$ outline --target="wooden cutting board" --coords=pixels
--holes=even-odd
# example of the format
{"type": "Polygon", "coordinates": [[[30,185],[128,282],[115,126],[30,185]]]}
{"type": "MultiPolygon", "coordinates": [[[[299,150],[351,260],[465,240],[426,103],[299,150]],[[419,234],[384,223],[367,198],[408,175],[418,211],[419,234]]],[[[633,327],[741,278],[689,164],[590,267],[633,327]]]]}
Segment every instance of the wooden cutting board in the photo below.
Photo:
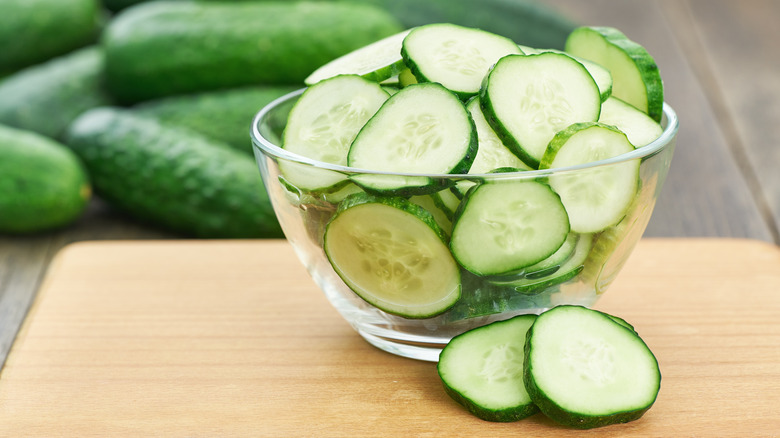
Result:
{"type": "Polygon", "coordinates": [[[93,242],[70,245],[58,255],[0,375],[0,437],[129,437],[462,436],[777,436],[780,432],[780,248],[753,240],[688,240],[643,240],[619,277],[597,307],[631,321],[658,358],[663,376],[661,392],[654,407],[637,422],[587,431],[564,430],[540,414],[517,423],[499,424],[477,420],[444,394],[434,364],[396,357],[367,345],[330,307],[284,241],[199,241],[93,242]]]}

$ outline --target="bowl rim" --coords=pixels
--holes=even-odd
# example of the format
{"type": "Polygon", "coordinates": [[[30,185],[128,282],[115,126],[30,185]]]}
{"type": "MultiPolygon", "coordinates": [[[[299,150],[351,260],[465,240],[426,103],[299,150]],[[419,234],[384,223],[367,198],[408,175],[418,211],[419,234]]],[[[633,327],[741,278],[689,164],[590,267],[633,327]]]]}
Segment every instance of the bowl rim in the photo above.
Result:
{"type": "Polygon", "coordinates": [[[491,178],[536,178],[552,174],[557,174],[573,172],[649,157],[672,145],[679,129],[679,120],[676,112],[668,103],[664,102],[661,124],[663,128],[662,134],[650,143],[626,153],[605,159],[573,166],[515,172],[476,174],[451,174],[407,173],[380,171],[345,166],[319,161],[288,151],[266,139],[260,132],[259,127],[260,123],[268,114],[279,106],[303,94],[308,88],[304,87],[284,95],[270,102],[259,111],[253,119],[250,134],[257,159],[258,148],[263,155],[296,163],[346,174],[370,174],[438,178],[480,179],[491,178]]]}

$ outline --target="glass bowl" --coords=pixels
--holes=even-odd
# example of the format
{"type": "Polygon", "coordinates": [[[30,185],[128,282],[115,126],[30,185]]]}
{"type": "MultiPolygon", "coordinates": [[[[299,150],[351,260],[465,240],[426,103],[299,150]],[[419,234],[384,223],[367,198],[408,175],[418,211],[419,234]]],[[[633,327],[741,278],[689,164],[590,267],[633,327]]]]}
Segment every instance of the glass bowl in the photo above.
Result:
{"type": "MultiPolygon", "coordinates": [[[[374,172],[319,162],[289,152],[279,147],[288,114],[303,90],[298,90],[274,101],[260,111],[254,119],[251,132],[256,160],[277,216],[286,237],[315,282],[342,317],[369,343],[381,349],[401,356],[436,362],[441,350],[451,338],[469,329],[521,314],[538,313],[560,304],[592,306],[613,281],[644,232],[670,166],[678,128],[677,116],[671,107],[665,104],[662,123],[664,132],[657,140],[632,152],[608,159],[574,167],[506,173],[470,175],[421,175],[379,174],[383,178],[425,178],[438,188],[437,196],[449,214],[457,209],[457,204],[468,189],[481,184],[561,180],[606,171],[619,166],[639,166],[638,193],[618,223],[596,233],[577,233],[569,243],[573,249],[566,257],[542,270],[513,272],[507,275],[481,277],[460,268],[461,297],[449,309],[435,316],[412,318],[389,313],[372,305],[350,289],[332,267],[323,248],[324,232],[342,200],[354,193],[364,191],[352,181],[378,176],[374,172]],[[309,175],[334,183],[331,189],[318,191],[301,190],[292,183],[297,177],[309,175]]],[[[439,222],[444,228],[449,217],[446,213],[439,222]]]]}

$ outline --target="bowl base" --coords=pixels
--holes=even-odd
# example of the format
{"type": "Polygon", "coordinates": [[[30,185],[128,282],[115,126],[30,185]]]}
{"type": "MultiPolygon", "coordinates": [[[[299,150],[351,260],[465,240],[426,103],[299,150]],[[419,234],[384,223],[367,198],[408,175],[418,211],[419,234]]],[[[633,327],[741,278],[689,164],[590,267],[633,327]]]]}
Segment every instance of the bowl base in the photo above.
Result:
{"type": "Polygon", "coordinates": [[[396,355],[413,359],[432,362],[438,362],[440,353],[447,343],[433,342],[428,343],[422,342],[407,342],[400,340],[375,335],[363,330],[357,329],[358,333],[370,344],[382,350],[390,353],[396,355]]]}

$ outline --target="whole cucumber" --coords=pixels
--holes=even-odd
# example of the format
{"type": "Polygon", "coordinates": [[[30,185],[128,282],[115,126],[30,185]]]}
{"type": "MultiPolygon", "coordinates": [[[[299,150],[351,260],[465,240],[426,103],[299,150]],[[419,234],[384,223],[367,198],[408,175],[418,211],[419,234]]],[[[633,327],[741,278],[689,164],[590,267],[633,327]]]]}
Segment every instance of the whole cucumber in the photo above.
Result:
{"type": "Polygon", "coordinates": [[[92,178],[95,193],[114,207],[138,219],[187,236],[206,238],[251,238],[283,236],[255,162],[251,157],[190,130],[167,125],[124,109],[106,107],[89,110],[74,121],[66,133],[66,143],[84,162],[92,178]]]}
{"type": "Polygon", "coordinates": [[[102,23],[102,11],[98,0],[1,0],[0,6],[0,72],[11,72],[87,45],[96,40],[102,23]]]}
{"type": "Polygon", "coordinates": [[[258,84],[302,84],[303,79],[316,68],[334,58],[401,30],[401,26],[392,15],[375,6],[324,2],[290,2],[202,3],[160,1],[137,5],[122,12],[107,27],[102,40],[106,53],[106,74],[108,89],[124,104],[170,95],[258,84]]]}
{"type": "Polygon", "coordinates": [[[102,50],[96,46],[91,46],[21,70],[0,82],[0,123],[26,130],[34,131],[52,138],[60,138],[67,126],[82,112],[95,107],[109,105],[112,101],[102,85],[103,57],[102,50]]]}
{"type": "Polygon", "coordinates": [[[197,131],[211,138],[225,143],[252,156],[252,145],[249,134],[251,122],[258,111],[273,100],[298,88],[297,86],[251,86],[237,88],[174,96],[144,102],[132,108],[136,113],[153,118],[167,124],[173,124],[197,131]]]}
{"type": "Polygon", "coordinates": [[[35,133],[0,125],[0,233],[11,234],[23,234],[39,232],[61,227],[69,224],[76,220],[83,212],[91,195],[91,189],[88,176],[77,156],[62,144],[35,133]]]}

